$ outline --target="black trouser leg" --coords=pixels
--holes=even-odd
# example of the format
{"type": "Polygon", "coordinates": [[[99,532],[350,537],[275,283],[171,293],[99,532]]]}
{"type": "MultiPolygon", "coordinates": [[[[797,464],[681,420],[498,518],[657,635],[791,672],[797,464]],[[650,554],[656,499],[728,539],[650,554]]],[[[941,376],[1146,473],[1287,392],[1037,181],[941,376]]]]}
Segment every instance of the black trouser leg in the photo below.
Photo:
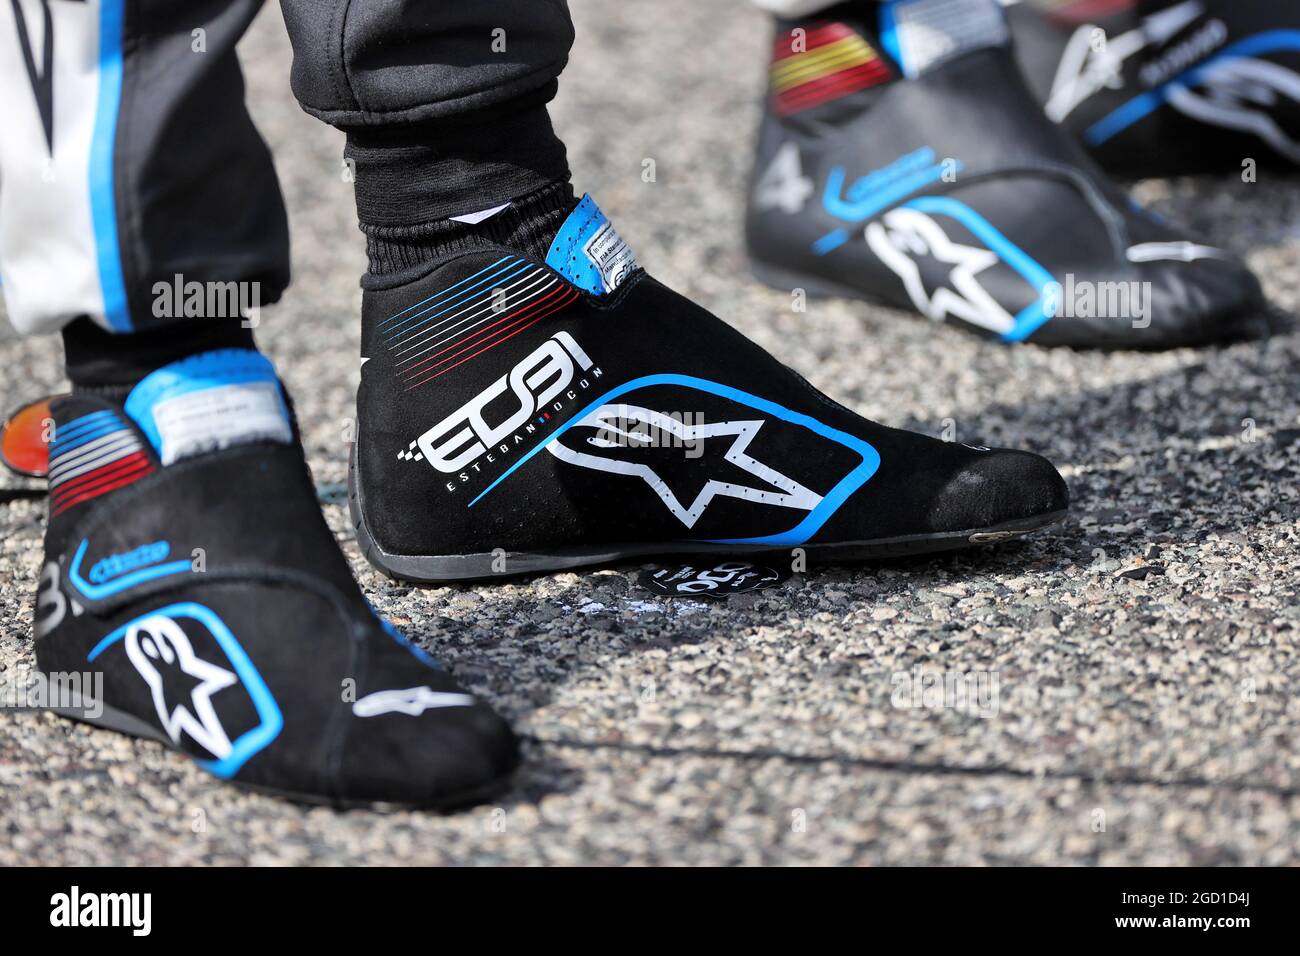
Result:
{"type": "Polygon", "coordinates": [[[562,0],[478,0],[459,4],[409,0],[281,0],[294,51],[293,90],[305,110],[348,133],[347,159],[354,165],[358,216],[370,242],[371,276],[399,277],[479,238],[534,247],[545,242],[572,203],[565,148],[552,129],[545,105],[553,97],[573,39],[573,26],[562,0]],[[511,202],[510,211],[472,229],[447,218],[493,208],[511,202]]]}

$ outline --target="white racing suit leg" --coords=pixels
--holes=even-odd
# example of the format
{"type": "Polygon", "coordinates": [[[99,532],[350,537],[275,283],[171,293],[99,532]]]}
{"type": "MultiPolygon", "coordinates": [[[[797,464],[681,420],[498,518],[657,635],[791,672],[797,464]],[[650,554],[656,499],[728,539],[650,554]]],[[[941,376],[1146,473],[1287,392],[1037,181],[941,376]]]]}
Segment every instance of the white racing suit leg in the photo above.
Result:
{"type": "Polygon", "coordinates": [[[267,149],[245,110],[243,78],[233,48],[261,5],[255,0],[0,0],[0,277],[9,321],[22,333],[51,332],[84,315],[112,332],[127,333],[173,321],[152,309],[154,284],[174,281],[176,275],[201,282],[258,282],[261,303],[275,301],[288,283],[288,234],[283,203],[267,149]]]}

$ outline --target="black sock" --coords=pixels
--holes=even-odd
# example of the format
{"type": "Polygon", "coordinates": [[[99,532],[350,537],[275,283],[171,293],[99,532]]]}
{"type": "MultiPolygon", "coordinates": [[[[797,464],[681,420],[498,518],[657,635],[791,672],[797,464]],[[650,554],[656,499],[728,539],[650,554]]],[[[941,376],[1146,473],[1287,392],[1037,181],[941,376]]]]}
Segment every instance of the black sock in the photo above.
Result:
{"type": "Polygon", "coordinates": [[[384,278],[384,285],[399,283],[427,272],[429,266],[455,253],[495,243],[513,250],[524,251],[543,261],[556,233],[576,204],[572,186],[566,181],[552,183],[511,201],[508,208],[475,225],[447,219],[413,225],[374,226],[362,223],[362,230],[366,233],[369,264],[369,279],[384,278]]]}
{"type": "Polygon", "coordinates": [[[65,326],[62,333],[65,352],[66,372],[75,392],[93,392],[107,397],[122,398],[145,376],[164,365],[195,354],[223,348],[256,349],[252,332],[238,319],[199,319],[183,320],[129,334],[111,333],[82,316],[65,326]]]}
{"type": "Polygon", "coordinates": [[[564,145],[555,135],[544,105],[476,125],[454,124],[349,131],[346,156],[354,171],[359,225],[366,235],[370,270],[363,283],[369,287],[392,285],[417,277],[435,263],[456,252],[495,243],[544,259],[555,233],[575,204],[564,145]],[[501,207],[507,207],[477,224],[451,219],[501,207]]]}

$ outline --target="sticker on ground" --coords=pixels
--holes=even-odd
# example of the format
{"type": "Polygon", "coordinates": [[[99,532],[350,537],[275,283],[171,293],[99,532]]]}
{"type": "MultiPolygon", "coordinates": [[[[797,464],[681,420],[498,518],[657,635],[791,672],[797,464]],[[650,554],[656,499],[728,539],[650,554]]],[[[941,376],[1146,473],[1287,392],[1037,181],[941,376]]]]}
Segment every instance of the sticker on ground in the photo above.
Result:
{"type": "Polygon", "coordinates": [[[639,583],[650,591],[667,596],[726,599],[730,595],[776,587],[790,577],[790,572],[744,561],[728,561],[713,565],[682,565],[646,569],[639,576],[639,583]]]}

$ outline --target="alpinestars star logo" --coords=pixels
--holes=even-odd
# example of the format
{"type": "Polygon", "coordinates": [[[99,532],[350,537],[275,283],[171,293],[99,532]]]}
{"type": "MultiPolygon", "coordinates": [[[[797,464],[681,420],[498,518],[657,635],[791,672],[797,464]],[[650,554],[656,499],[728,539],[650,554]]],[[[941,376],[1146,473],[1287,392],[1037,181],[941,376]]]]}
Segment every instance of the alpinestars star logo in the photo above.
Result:
{"type": "Polygon", "coordinates": [[[213,706],[212,697],[220,691],[237,683],[239,678],[231,671],[204,660],[197,655],[190,640],[178,622],[164,615],[156,615],[136,622],[128,628],[124,641],[127,657],[148,685],[162,727],[174,743],[179,744],[183,733],[217,758],[224,759],[231,754],[233,746],[213,706]]]}
{"type": "Polygon", "coordinates": [[[1232,260],[1230,254],[1220,249],[1186,241],[1175,241],[1171,242],[1155,242],[1132,245],[1125,251],[1129,262],[1140,263],[1158,261],[1169,261],[1192,262],[1203,259],[1213,259],[1232,260]]]}
{"type": "Polygon", "coordinates": [[[1171,82],[1166,94],[1171,106],[1185,115],[1205,123],[1254,135],[1292,162],[1300,164],[1300,140],[1281,127],[1271,112],[1284,99],[1300,105],[1300,75],[1285,67],[1267,60],[1249,57],[1227,57],[1216,61],[1195,72],[1188,82],[1171,82]]]}
{"type": "Polygon", "coordinates": [[[199,765],[225,780],[234,776],[247,761],[272,744],[284,728],[284,718],[275,698],[247,651],[216,611],[195,602],[184,601],[158,608],[114,629],[87,654],[87,662],[123,654],[147,686],[160,728],[177,748],[190,752],[202,748],[211,758],[198,757],[199,765]]]}
{"type": "Polygon", "coordinates": [[[474,705],[474,697],[461,693],[439,692],[425,686],[412,688],[377,691],[354,702],[352,710],[357,717],[366,718],[392,713],[397,713],[409,716],[418,716],[429,709],[470,706],[474,705]]]}
{"type": "Polygon", "coordinates": [[[1000,262],[999,256],[988,248],[963,245],[952,240],[933,218],[918,210],[900,207],[887,213],[881,222],[872,222],[865,230],[866,241],[877,257],[898,275],[918,311],[937,322],[951,315],[1001,334],[1009,332],[1016,324],[1015,318],[990,295],[977,277],[1000,262]],[[918,260],[927,257],[950,268],[945,284],[929,293],[918,260]]]}
{"type": "Polygon", "coordinates": [[[881,465],[880,453],[867,442],[809,414],[727,384],[674,372],[661,372],[626,380],[589,403],[585,410],[557,427],[548,440],[522,455],[466,505],[471,509],[525,468],[542,481],[533,487],[569,498],[592,495],[591,508],[612,508],[612,519],[630,522],[626,533],[639,536],[685,528],[691,536],[717,543],[793,548],[808,541],[871,479],[881,465]],[[529,464],[545,451],[551,456],[539,467],[529,464]]]}
{"type": "Polygon", "coordinates": [[[717,497],[729,497],[761,504],[810,512],[822,503],[823,498],[771,466],[748,455],[747,449],[765,423],[762,419],[721,422],[713,424],[688,425],[670,416],[642,407],[630,405],[602,405],[577,422],[573,427],[595,429],[597,434],[584,439],[590,447],[605,449],[634,447],[647,430],[671,436],[685,446],[706,439],[732,439],[728,442],[704,442],[705,455],[714,445],[725,448],[722,458],[751,477],[752,483],[744,484],[712,478],[707,480],[690,501],[681,500],[660,473],[649,464],[582,452],[554,440],[545,447],[555,457],[575,466],[642,479],[686,528],[692,528],[717,497]]]}

